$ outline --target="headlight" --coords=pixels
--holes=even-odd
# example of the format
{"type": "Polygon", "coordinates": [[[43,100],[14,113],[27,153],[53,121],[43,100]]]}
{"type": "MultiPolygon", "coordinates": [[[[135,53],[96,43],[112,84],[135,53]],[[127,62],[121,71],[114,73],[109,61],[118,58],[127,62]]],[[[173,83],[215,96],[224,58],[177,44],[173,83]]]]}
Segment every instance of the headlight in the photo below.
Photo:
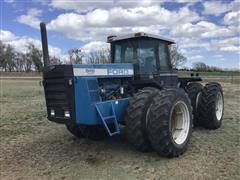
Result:
{"type": "Polygon", "coordinates": [[[70,118],[70,112],[68,111],[64,111],[64,117],[70,118]]]}
{"type": "Polygon", "coordinates": [[[106,92],[107,91],[103,88],[100,89],[101,94],[105,94],[106,92]]]}
{"type": "Polygon", "coordinates": [[[124,92],[124,87],[121,86],[120,89],[120,94],[122,94],[123,96],[124,92]]]}
{"type": "Polygon", "coordinates": [[[72,79],[69,79],[68,82],[69,86],[73,85],[72,84],[72,79]]]}
{"type": "Polygon", "coordinates": [[[51,109],[50,114],[51,116],[55,116],[55,113],[54,109],[51,109]]]}

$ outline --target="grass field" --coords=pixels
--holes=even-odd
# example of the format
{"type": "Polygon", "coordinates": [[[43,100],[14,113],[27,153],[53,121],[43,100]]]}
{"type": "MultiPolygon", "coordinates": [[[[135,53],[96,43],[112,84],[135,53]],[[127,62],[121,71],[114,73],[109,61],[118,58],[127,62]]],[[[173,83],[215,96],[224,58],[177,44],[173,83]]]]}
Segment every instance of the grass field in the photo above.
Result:
{"type": "Polygon", "coordinates": [[[219,77],[209,77],[208,81],[220,80],[224,89],[225,101],[225,111],[223,125],[220,129],[214,131],[202,129],[194,129],[188,151],[181,157],[172,159],[168,159],[160,157],[154,152],[148,153],[141,153],[134,150],[125,140],[124,132],[118,137],[110,138],[96,142],[85,139],[78,139],[74,137],[66,130],[65,126],[49,122],[46,117],[43,89],[39,85],[39,80],[19,80],[9,79],[1,80],[1,93],[0,106],[1,110],[0,123],[0,179],[67,179],[205,179],[240,179],[240,119],[239,115],[240,109],[240,96],[239,77],[235,78],[232,84],[230,79],[219,77]]]}

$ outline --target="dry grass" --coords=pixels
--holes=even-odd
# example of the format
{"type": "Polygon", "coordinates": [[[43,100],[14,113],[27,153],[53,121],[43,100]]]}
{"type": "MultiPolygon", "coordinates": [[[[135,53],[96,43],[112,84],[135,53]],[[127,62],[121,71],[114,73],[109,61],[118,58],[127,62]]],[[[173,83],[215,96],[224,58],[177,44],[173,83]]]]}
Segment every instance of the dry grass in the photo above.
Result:
{"type": "Polygon", "coordinates": [[[14,76],[0,76],[0,80],[40,80],[43,78],[40,76],[18,76],[20,77],[14,76]]]}
{"type": "Polygon", "coordinates": [[[1,96],[0,103],[1,107],[0,132],[0,179],[240,179],[240,156],[239,152],[240,142],[239,112],[240,89],[238,83],[231,83],[220,78],[224,89],[225,101],[225,112],[223,125],[220,129],[213,131],[202,129],[195,129],[192,136],[188,151],[183,156],[173,159],[168,159],[160,157],[155,153],[141,153],[134,150],[126,141],[123,133],[120,137],[109,138],[99,142],[95,142],[85,139],[77,139],[67,132],[64,126],[49,122],[46,118],[45,105],[43,92],[37,80],[1,80],[1,96]]]}

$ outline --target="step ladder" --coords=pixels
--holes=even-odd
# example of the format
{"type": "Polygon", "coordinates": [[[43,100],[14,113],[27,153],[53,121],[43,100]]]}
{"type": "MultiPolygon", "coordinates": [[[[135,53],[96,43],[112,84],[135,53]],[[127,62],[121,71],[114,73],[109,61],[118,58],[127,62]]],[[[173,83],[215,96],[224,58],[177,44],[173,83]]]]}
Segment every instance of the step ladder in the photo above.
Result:
{"type": "Polygon", "coordinates": [[[95,104],[97,111],[104,126],[110,136],[113,136],[117,134],[120,134],[120,130],[118,122],[116,116],[113,104],[113,102],[106,102],[102,103],[97,103],[95,104]],[[106,113],[106,110],[105,112],[103,111],[107,109],[103,109],[106,108],[110,108],[110,113],[106,113]],[[114,130],[110,129],[109,125],[113,125],[113,129],[114,130]]]}

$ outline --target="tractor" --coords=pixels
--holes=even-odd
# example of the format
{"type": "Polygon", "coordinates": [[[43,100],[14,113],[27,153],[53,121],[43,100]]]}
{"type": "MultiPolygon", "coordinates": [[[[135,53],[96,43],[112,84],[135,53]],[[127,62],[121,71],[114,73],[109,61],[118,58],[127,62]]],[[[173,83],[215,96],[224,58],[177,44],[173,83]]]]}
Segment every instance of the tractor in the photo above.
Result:
{"type": "Polygon", "coordinates": [[[224,104],[223,91],[221,85],[216,82],[207,83],[203,86],[200,82],[203,79],[196,74],[192,74],[187,77],[179,77],[176,70],[172,67],[171,63],[169,46],[175,43],[173,40],[159,36],[141,32],[123,36],[109,36],[106,41],[110,43],[111,63],[107,64],[74,64],[50,65],[49,59],[46,27],[44,23],[40,23],[44,63],[43,80],[48,120],[58,123],[64,124],[70,133],[79,138],[86,138],[94,140],[100,140],[107,136],[113,136],[118,135],[123,131],[129,143],[137,150],[144,152],[154,150],[160,155],[166,157],[178,157],[186,151],[189,143],[193,127],[200,126],[209,129],[216,129],[221,126],[223,118],[224,104]]]}

